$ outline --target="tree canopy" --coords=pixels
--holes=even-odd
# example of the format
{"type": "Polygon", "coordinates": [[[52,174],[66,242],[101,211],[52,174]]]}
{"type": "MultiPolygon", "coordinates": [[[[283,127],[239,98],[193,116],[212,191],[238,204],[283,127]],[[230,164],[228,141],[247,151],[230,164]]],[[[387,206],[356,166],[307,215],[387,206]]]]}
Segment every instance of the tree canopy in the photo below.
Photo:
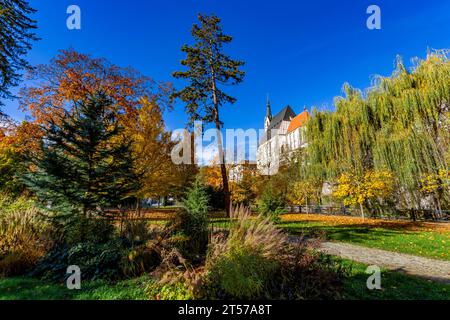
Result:
{"type": "MultiPolygon", "coordinates": [[[[38,39],[34,32],[36,28],[36,22],[30,17],[36,11],[29,5],[28,1],[22,0],[3,0],[0,5],[0,108],[3,104],[1,98],[12,98],[11,87],[17,86],[21,78],[21,71],[25,68],[29,66],[24,56],[32,47],[32,42],[38,39]]],[[[0,115],[2,114],[0,109],[0,115]]]]}
{"type": "MultiPolygon", "coordinates": [[[[425,175],[436,174],[444,170],[448,176],[449,168],[450,122],[450,63],[447,52],[431,52],[425,60],[416,60],[412,70],[408,70],[400,58],[396,61],[398,66],[391,77],[376,77],[373,86],[364,93],[346,84],[343,90],[346,95],[335,100],[336,111],[314,111],[307,130],[308,139],[307,174],[325,181],[336,181],[338,177],[345,173],[351,173],[362,177],[369,170],[392,172],[397,180],[401,203],[407,207],[420,207],[420,181],[425,175]]],[[[449,189],[440,195],[448,199],[449,189]]]]}

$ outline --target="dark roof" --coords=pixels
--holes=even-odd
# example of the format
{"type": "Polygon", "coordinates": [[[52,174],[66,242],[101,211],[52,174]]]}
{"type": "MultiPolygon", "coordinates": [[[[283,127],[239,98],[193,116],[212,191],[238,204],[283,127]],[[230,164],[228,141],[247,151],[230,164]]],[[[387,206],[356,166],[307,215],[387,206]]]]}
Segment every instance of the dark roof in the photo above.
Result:
{"type": "Polygon", "coordinates": [[[273,118],[268,129],[271,130],[275,129],[279,129],[283,121],[289,121],[296,116],[295,112],[292,110],[290,106],[287,106],[276,115],[273,118]]]}
{"type": "Polygon", "coordinates": [[[276,115],[273,117],[267,130],[264,136],[261,141],[267,141],[271,139],[272,138],[272,134],[271,130],[276,130],[280,129],[281,123],[284,121],[288,121],[290,122],[296,115],[290,106],[288,106],[283,109],[276,115]]]}

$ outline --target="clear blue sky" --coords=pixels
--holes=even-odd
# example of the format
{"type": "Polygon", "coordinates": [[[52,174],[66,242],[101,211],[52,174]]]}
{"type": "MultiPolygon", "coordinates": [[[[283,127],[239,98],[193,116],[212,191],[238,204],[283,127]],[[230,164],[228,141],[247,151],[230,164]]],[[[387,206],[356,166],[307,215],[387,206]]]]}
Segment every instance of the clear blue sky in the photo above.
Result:
{"type": "MultiPolygon", "coordinates": [[[[288,0],[110,0],[30,0],[31,5],[39,10],[35,17],[38,21],[41,41],[37,42],[27,59],[33,64],[45,63],[61,49],[72,47],[81,52],[103,57],[120,66],[131,66],[156,80],[173,81],[170,74],[180,67],[179,62],[183,57],[180,49],[183,44],[191,41],[190,30],[198,12],[214,13],[222,18],[225,32],[234,36],[234,42],[226,49],[232,56],[247,61],[244,70],[248,73],[243,84],[229,91],[239,100],[235,105],[224,108],[222,116],[227,128],[260,128],[263,124],[266,94],[270,94],[274,113],[289,103],[297,113],[302,110],[304,105],[332,108],[333,97],[340,94],[342,85],[346,81],[359,88],[370,86],[370,76],[376,74],[389,75],[393,69],[395,57],[398,53],[407,61],[416,56],[425,57],[427,48],[450,48],[450,0],[421,1],[417,0],[318,0],[310,1],[288,0]],[[69,31],[66,27],[66,8],[72,4],[80,5],[82,12],[82,31],[69,31]],[[366,9],[371,4],[380,5],[382,12],[382,30],[369,31],[366,27],[366,9]]],[[[169,129],[184,127],[186,119],[182,105],[178,105],[175,111],[165,116],[169,129]]],[[[17,102],[8,103],[5,111],[17,119],[25,117],[17,109],[17,102]]],[[[178,88],[181,83],[173,82],[178,88]]]]}

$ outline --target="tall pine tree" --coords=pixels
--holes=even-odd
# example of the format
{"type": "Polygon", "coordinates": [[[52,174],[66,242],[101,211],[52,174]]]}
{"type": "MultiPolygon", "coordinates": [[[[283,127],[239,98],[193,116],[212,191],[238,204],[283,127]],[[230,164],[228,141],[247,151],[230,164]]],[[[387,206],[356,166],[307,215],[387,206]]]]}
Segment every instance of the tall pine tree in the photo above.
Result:
{"type": "Polygon", "coordinates": [[[187,104],[186,108],[187,112],[190,116],[190,123],[197,120],[201,120],[208,123],[214,123],[217,131],[218,141],[218,147],[225,203],[228,212],[230,208],[230,196],[227,172],[224,155],[223,144],[221,138],[221,129],[223,125],[220,119],[219,111],[220,107],[227,103],[233,104],[237,100],[223,91],[221,87],[228,85],[236,85],[243,81],[245,73],[239,69],[245,63],[232,59],[223,52],[223,45],[228,44],[232,41],[232,37],[224,34],[222,30],[221,21],[217,16],[205,16],[200,14],[198,17],[200,25],[194,24],[192,31],[192,35],[195,41],[193,46],[184,45],[181,50],[187,54],[187,58],[180,63],[187,67],[188,71],[182,71],[174,72],[173,76],[178,79],[185,79],[189,81],[189,85],[179,91],[175,92],[174,97],[179,98],[187,104]]]}
{"type": "Polygon", "coordinates": [[[111,100],[101,92],[85,101],[76,103],[72,110],[66,114],[60,123],[50,122],[49,126],[43,127],[45,134],[42,144],[41,156],[32,160],[34,169],[25,176],[25,182],[44,204],[49,204],[58,217],[71,219],[76,218],[87,219],[95,215],[102,215],[105,209],[115,207],[130,198],[137,188],[137,180],[132,167],[133,162],[130,143],[122,135],[123,127],[119,124],[116,113],[110,109],[111,100]]]}
{"type": "MultiPolygon", "coordinates": [[[[17,85],[20,79],[20,70],[28,66],[28,63],[22,58],[31,48],[31,42],[38,39],[33,31],[36,27],[36,22],[28,17],[36,11],[29,6],[28,1],[20,0],[1,0],[0,3],[0,98],[12,98],[10,88],[17,85]]],[[[0,99],[0,108],[3,102],[0,99]]]]}

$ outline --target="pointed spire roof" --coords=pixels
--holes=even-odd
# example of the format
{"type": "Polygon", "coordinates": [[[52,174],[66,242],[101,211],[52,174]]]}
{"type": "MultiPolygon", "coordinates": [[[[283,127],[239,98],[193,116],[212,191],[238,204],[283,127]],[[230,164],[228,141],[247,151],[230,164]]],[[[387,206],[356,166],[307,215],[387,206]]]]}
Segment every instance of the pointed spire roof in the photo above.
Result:
{"type": "Polygon", "coordinates": [[[266,119],[272,120],[271,106],[270,103],[269,95],[267,95],[266,112],[266,119]]]}

